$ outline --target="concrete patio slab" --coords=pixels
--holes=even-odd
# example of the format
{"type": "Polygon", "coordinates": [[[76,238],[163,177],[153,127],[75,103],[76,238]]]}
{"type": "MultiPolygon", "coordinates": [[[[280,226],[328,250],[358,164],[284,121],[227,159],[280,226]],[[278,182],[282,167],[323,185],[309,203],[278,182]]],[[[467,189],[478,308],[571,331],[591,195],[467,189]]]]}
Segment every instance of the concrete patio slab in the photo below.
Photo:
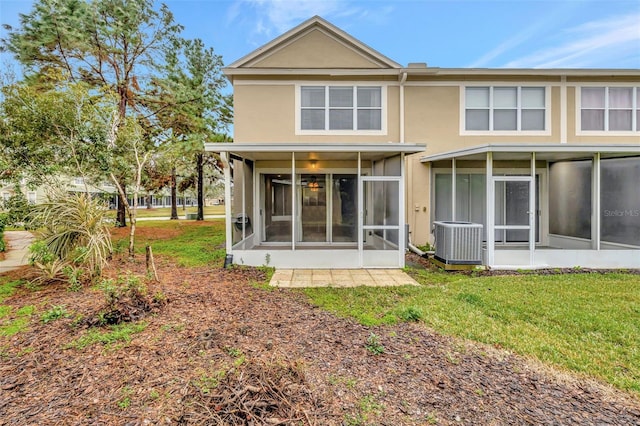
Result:
{"type": "Polygon", "coordinates": [[[381,287],[386,286],[419,285],[416,281],[403,271],[398,269],[339,269],[335,270],[319,269],[277,269],[270,281],[270,285],[275,287],[288,288],[323,287],[345,287],[374,286],[381,287]]]}

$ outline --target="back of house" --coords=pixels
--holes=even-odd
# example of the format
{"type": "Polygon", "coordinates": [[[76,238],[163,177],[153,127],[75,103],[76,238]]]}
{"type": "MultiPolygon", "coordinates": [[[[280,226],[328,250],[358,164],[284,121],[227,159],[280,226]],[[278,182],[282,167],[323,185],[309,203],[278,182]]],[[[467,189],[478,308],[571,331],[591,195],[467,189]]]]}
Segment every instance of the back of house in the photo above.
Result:
{"type": "Polygon", "coordinates": [[[224,68],[234,88],[234,143],[208,144],[206,149],[221,153],[226,162],[227,222],[227,250],[236,263],[285,267],[341,268],[403,267],[408,239],[415,245],[436,244],[436,253],[443,262],[481,263],[496,268],[572,267],[576,265],[605,268],[640,268],[640,69],[444,69],[417,62],[402,66],[319,17],[314,17],[224,68]],[[468,239],[469,223],[482,225],[478,238],[468,239]],[[468,245],[478,245],[477,255],[469,255],[468,245]]]}

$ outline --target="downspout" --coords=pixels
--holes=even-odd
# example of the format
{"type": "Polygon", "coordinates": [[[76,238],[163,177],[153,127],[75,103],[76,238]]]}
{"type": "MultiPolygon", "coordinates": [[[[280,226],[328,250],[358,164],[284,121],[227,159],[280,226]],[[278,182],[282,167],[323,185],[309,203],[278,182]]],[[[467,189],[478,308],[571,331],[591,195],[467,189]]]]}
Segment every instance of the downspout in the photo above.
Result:
{"type": "Polygon", "coordinates": [[[400,124],[400,143],[405,143],[405,113],[404,90],[404,85],[407,79],[407,72],[403,72],[401,76],[400,82],[399,93],[400,98],[399,100],[400,106],[399,104],[400,124]]]}

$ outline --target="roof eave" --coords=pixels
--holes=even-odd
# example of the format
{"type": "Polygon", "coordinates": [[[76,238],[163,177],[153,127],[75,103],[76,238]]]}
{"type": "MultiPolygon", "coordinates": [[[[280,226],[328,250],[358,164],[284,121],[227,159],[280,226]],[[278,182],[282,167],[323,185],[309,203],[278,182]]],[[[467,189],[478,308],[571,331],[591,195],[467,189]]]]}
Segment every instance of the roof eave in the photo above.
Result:
{"type": "Polygon", "coordinates": [[[617,153],[640,154],[640,145],[628,144],[532,144],[515,143],[511,144],[485,144],[472,147],[435,154],[422,156],[419,161],[423,163],[439,161],[491,152],[494,153],[524,153],[528,152],[543,153],[617,153]]]}

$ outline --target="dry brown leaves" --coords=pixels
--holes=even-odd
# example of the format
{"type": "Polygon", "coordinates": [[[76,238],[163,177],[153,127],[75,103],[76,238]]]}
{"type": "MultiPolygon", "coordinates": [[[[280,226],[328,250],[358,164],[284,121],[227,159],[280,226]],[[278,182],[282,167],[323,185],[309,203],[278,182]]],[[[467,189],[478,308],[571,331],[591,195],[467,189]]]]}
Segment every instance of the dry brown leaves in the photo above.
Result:
{"type": "MultiPolygon", "coordinates": [[[[166,258],[157,258],[161,283],[148,283],[148,295],[162,293],[167,303],[143,318],[146,328],[128,343],[96,344],[79,350],[69,344],[90,331],[79,324],[105,307],[104,294],[93,287],[70,293],[63,285],[47,286],[38,291],[23,290],[3,303],[16,308],[32,304],[37,312],[31,317],[28,330],[9,337],[0,336],[0,424],[17,425],[230,424],[336,425],[349,424],[405,425],[440,424],[640,424],[640,403],[638,398],[587,379],[562,380],[524,359],[503,351],[439,336],[418,323],[368,328],[311,306],[302,293],[283,289],[265,290],[248,284],[266,278],[260,269],[180,268],[166,258]],[[39,315],[56,305],[65,306],[70,316],[44,324],[39,315]],[[373,331],[386,351],[376,356],[365,348],[366,340],[373,331]]],[[[112,277],[130,272],[144,277],[144,261],[134,263],[115,261],[107,272],[112,277]]],[[[91,328],[106,332],[110,328],[91,328]]]]}

